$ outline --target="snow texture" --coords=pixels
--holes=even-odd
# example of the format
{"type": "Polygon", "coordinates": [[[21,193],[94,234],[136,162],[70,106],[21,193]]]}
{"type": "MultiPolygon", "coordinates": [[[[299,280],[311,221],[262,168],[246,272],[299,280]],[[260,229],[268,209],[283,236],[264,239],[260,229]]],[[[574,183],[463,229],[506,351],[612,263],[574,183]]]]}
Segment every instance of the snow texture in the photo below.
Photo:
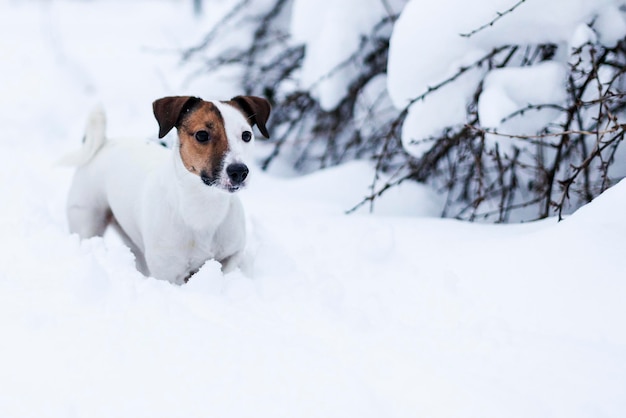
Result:
{"type": "Polygon", "coordinates": [[[549,109],[541,111],[527,112],[524,119],[508,117],[515,112],[524,108],[529,104],[564,104],[566,97],[566,74],[565,67],[559,63],[550,61],[529,67],[512,67],[491,70],[486,76],[483,85],[483,89],[478,102],[478,110],[481,126],[509,133],[522,135],[526,132],[535,132],[556,119],[560,113],[556,110],[549,109]]]}
{"type": "MultiPolygon", "coordinates": [[[[80,144],[86,116],[99,101],[106,108],[110,134],[156,138],[157,126],[151,115],[151,101],[161,95],[188,93],[214,98],[224,92],[187,84],[177,54],[165,53],[200,40],[208,23],[191,15],[191,1],[0,2],[0,145],[0,331],[0,416],[13,417],[404,417],[623,417],[626,412],[626,258],[622,257],[625,232],[626,182],[619,183],[562,223],[552,220],[512,226],[478,225],[436,218],[442,204],[432,192],[413,184],[382,200],[376,213],[343,214],[365,194],[373,168],[364,163],[354,163],[295,179],[279,179],[253,169],[251,187],[242,193],[248,217],[252,276],[236,271],[223,276],[216,262],[208,261],[186,286],[176,286],[138,274],[131,253],[113,235],[81,241],[68,233],[64,207],[72,170],[54,165],[54,161],[80,144]]],[[[505,77],[492,85],[515,101],[505,77]]],[[[207,9],[222,2],[206,2],[207,9]]]]}

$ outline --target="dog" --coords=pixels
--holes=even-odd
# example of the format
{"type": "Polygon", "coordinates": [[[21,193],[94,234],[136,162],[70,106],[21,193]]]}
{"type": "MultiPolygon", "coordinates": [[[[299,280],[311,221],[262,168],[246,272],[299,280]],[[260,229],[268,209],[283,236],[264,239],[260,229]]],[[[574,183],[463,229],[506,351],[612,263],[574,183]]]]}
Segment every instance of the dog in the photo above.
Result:
{"type": "Polygon", "coordinates": [[[207,101],[191,96],[163,97],[153,102],[153,111],[159,127],[158,137],[162,138],[173,129],[177,129],[177,139],[171,150],[154,142],[107,140],[105,134],[106,121],[103,109],[96,109],[89,118],[82,148],[76,153],[65,158],[62,162],[77,166],[70,187],[66,209],[70,232],[78,234],[81,239],[103,235],[109,224],[116,230],[135,255],[138,270],[145,275],[183,285],[207,260],[214,259],[221,263],[224,273],[241,265],[246,239],[244,211],[236,192],[246,186],[250,177],[249,162],[255,137],[252,127],[256,125],[262,135],[269,138],[266,124],[272,108],[267,100],[253,96],[237,96],[228,101],[207,101]]]}

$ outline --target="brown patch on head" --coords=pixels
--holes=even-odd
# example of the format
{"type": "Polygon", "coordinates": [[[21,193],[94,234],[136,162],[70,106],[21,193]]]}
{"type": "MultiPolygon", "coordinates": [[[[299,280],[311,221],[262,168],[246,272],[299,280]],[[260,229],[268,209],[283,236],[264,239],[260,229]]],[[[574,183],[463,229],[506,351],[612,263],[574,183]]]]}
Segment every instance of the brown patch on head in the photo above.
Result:
{"type": "Polygon", "coordinates": [[[159,138],[163,138],[170,130],[177,126],[181,117],[203,100],[196,97],[186,96],[171,96],[159,99],[153,102],[153,111],[159,125],[159,138]]]}
{"type": "Polygon", "coordinates": [[[224,158],[229,149],[227,136],[222,115],[218,108],[211,102],[201,101],[188,112],[182,115],[177,125],[180,145],[180,155],[185,166],[189,171],[199,175],[205,183],[211,185],[218,181],[223,165],[224,158]]]}

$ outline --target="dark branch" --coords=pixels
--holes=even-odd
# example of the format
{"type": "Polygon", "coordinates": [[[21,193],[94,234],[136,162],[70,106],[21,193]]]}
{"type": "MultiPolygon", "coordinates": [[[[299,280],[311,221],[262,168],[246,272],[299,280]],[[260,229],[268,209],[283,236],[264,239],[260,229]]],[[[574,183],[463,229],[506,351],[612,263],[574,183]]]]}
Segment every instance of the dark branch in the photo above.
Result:
{"type": "Polygon", "coordinates": [[[508,9],[503,12],[496,12],[497,16],[489,22],[476,29],[475,29],[468,33],[463,33],[459,36],[466,37],[470,37],[479,32],[487,28],[492,26],[500,19],[508,14],[512,12],[523,3],[527,0],[520,0],[514,5],[508,9]]]}

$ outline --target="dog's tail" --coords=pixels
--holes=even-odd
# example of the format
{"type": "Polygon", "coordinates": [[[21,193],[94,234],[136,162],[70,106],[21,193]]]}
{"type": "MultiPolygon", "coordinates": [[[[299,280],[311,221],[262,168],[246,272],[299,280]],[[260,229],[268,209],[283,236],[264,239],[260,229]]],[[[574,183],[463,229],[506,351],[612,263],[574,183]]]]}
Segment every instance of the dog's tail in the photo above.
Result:
{"type": "Polygon", "coordinates": [[[83,145],[80,149],[61,158],[58,163],[61,165],[74,166],[81,166],[89,162],[104,144],[106,140],[106,118],[104,110],[101,106],[97,106],[91,113],[88,120],[83,141],[83,145]]]}

